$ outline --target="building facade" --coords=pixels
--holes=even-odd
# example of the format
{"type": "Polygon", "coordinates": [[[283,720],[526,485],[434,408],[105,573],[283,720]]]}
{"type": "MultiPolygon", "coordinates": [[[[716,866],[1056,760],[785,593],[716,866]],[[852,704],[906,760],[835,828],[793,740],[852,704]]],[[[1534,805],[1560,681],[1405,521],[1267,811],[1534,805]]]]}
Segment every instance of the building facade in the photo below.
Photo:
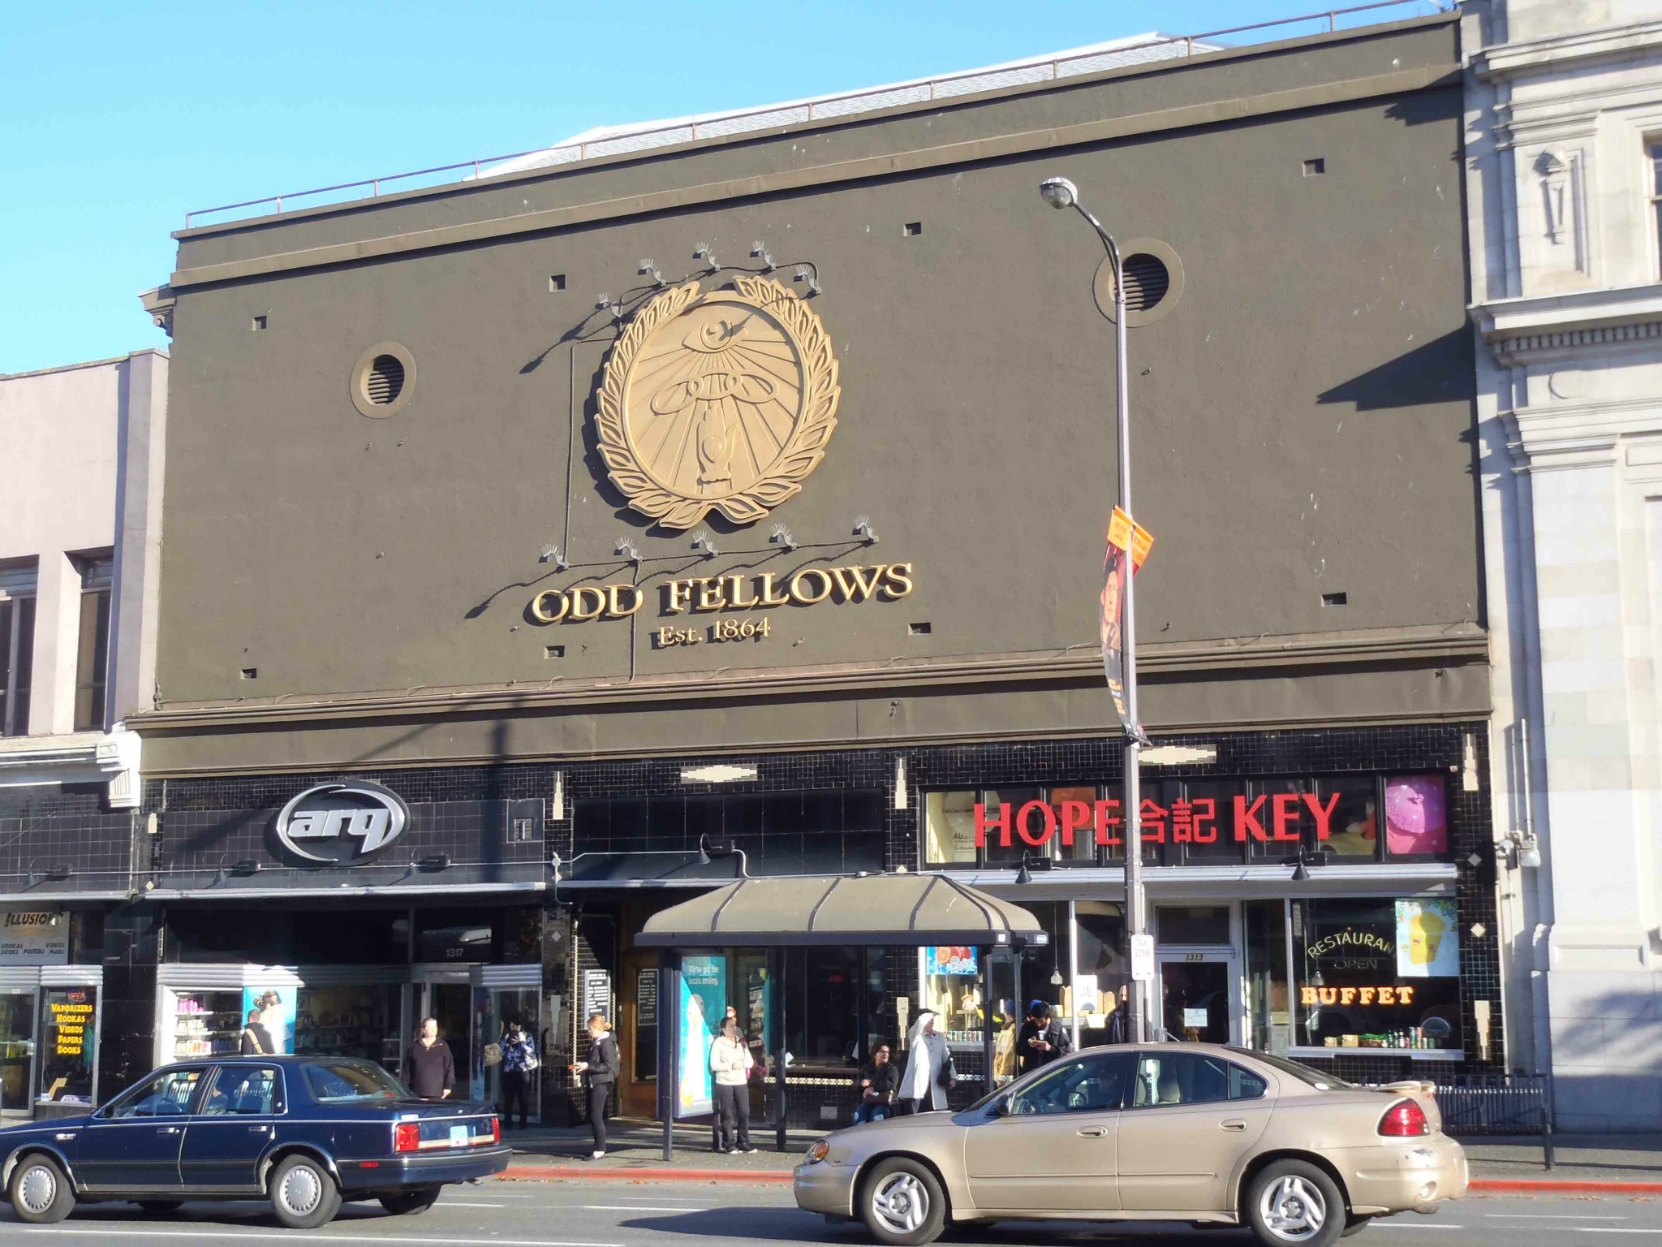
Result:
{"type": "Polygon", "coordinates": [[[792,1053],[795,1117],[816,1123],[846,1114],[851,1066],[929,1007],[963,1045],[964,1094],[984,1083],[978,1026],[1015,1024],[1026,998],[1048,998],[1085,1043],[1106,1037],[1126,983],[1120,751],[1097,644],[1103,532],[1112,500],[1112,302],[1091,235],[1041,202],[1040,179],[1069,175],[1126,246],[1140,521],[1157,539],[1137,582],[1144,719],[1152,736],[1141,811],[1159,959],[1158,1022],[1175,1036],[1246,1042],[1378,1081],[1504,1064],[1488,779],[1489,666],[1472,457],[1474,378],[1461,265],[1459,25],[1440,17],[1071,73],[523,168],[465,183],[182,231],[177,271],[151,301],[200,368],[174,374],[156,708],[146,713],[145,885],[127,948],[154,985],[154,1059],[232,1042],[226,1019],[275,990],[292,1045],[397,1059],[418,1016],[437,1014],[478,1093],[493,1089],[486,1049],[510,1014],[544,1037],[544,1112],[569,1111],[561,1067],[592,1008],[615,1017],[626,1067],[620,1109],[656,1112],[656,961],[633,942],[649,914],[737,875],[947,871],[1032,907],[1051,942],[976,979],[967,949],[699,953],[708,1009],[731,1004],[768,1060],[792,1053]]]}
{"type": "Polygon", "coordinates": [[[134,887],[131,847],[141,824],[140,740],[124,723],[129,713],[147,706],[153,679],[168,356],[148,349],[123,358],[0,377],[0,461],[6,469],[6,520],[0,527],[0,1118],[33,1114],[41,1104],[85,1105],[98,1091],[96,1047],[100,1027],[125,1020],[110,1008],[104,977],[104,917],[129,899],[134,887]]]}
{"type": "Polygon", "coordinates": [[[1662,1113],[1662,706],[1656,671],[1662,645],[1662,318],[1659,313],[1658,193],[1662,180],[1662,5],[1642,0],[1570,6],[1535,0],[1467,6],[1469,199],[1472,217],[1473,320],[1477,333],[1486,564],[1495,642],[1495,822],[1502,835],[1502,899],[1515,1065],[1555,1073],[1560,1126],[1596,1130],[1652,1128],[1662,1113]]]}

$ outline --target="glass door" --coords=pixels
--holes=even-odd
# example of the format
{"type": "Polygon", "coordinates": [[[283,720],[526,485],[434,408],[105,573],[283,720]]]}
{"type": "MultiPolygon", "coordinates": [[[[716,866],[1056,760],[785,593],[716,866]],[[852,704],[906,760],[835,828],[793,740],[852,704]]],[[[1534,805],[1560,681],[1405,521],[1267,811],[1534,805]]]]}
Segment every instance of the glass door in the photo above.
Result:
{"type": "Polygon", "coordinates": [[[35,1053],[36,990],[32,989],[0,993],[0,1118],[20,1118],[32,1115],[33,1068],[35,1053]]]}
{"type": "MultiPolygon", "coordinates": [[[[540,992],[530,988],[484,988],[485,1004],[481,1020],[480,1042],[482,1046],[494,1043],[500,1048],[505,1042],[509,1023],[517,1021],[531,1041],[540,1068],[525,1072],[525,1098],[530,1122],[540,1122],[541,1061],[545,1059],[540,1047],[540,992]]],[[[503,1120],[506,1127],[508,1113],[503,1084],[504,1065],[499,1062],[483,1064],[484,1083],[483,1098],[503,1108],[503,1120]]],[[[518,1121],[517,1102],[513,1111],[518,1121]]]]}
{"type": "Polygon", "coordinates": [[[416,1004],[413,1034],[405,1038],[406,1046],[415,1040],[425,1019],[431,1017],[437,1021],[439,1037],[450,1047],[455,1069],[456,1085],[452,1095],[457,1098],[482,1098],[484,1091],[483,1079],[474,1068],[474,1054],[478,1047],[475,1043],[474,988],[464,977],[461,981],[426,980],[412,984],[416,1004]]]}
{"type": "Polygon", "coordinates": [[[1239,973],[1234,951],[1165,952],[1158,957],[1160,1018],[1167,1039],[1182,1042],[1235,1043],[1238,1027],[1239,973]]]}

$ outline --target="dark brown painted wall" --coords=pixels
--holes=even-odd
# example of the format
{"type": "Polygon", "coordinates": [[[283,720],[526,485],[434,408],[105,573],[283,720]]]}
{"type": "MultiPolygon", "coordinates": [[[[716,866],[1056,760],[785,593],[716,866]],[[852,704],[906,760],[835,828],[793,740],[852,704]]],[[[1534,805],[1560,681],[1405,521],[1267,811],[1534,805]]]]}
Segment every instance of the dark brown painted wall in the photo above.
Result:
{"type": "MultiPolygon", "coordinates": [[[[1089,660],[1105,512],[1113,502],[1112,327],[1094,311],[1089,281],[1101,250],[1081,220],[1047,209],[1035,191],[1043,175],[1067,174],[1121,239],[1160,238],[1182,257],[1187,289],[1169,316],[1131,334],[1137,513],[1158,541],[1139,583],[1140,638],[1176,674],[1235,639],[1355,637],[1363,654],[1411,636],[1480,633],[1481,612],[1459,161],[1461,118],[1453,24],[1440,22],[757,142],[734,144],[183,239],[175,316],[158,679],[164,711],[212,701],[483,686],[569,689],[631,675],[629,622],[534,627],[524,615],[532,588],[580,584],[582,572],[552,576],[536,555],[565,532],[567,455],[574,430],[568,555],[601,582],[630,578],[613,545],[626,536],[650,559],[643,578],[877,561],[912,562],[918,589],[904,602],[777,609],[768,641],[653,651],[656,591],[635,622],[637,680],[740,668],[895,672],[920,659],[952,660],[970,682],[986,655],[1052,659],[1076,646],[1058,692],[1022,680],[931,718],[926,734],[1092,728],[1107,715],[1089,660]],[[637,287],[642,257],[679,279],[703,241],[726,263],[743,262],[756,238],[780,261],[816,263],[825,289],[813,302],[841,356],[842,401],[826,460],[771,520],[740,531],[714,523],[720,558],[695,561],[686,535],[648,530],[604,479],[585,432],[608,338],[594,295],[637,287]],[[1084,144],[1014,152],[1010,134],[1053,132],[1180,105],[1224,115],[1315,86],[1336,102],[1084,144]],[[767,179],[811,164],[991,140],[988,156],[890,176],[770,192],[767,179]],[[347,397],[353,361],[382,339],[407,346],[419,370],[411,403],[386,421],[362,418],[347,397]],[[415,230],[493,230],[518,211],[607,202],[604,220],[417,250],[415,230]],[[760,193],[666,211],[630,212],[627,197],[749,176],[760,193]],[[1371,96],[1356,81],[1423,68],[1432,85],[1371,96]],[[395,252],[370,262],[311,265],[342,242],[395,252]],[[758,553],[774,520],[821,549],[758,553]],[[856,515],[870,515],[882,541],[862,551],[850,537],[856,515]],[[250,276],[198,285],[231,263],[250,276]]],[[[1442,652],[1360,680],[1264,678],[1265,714],[1227,671],[1176,676],[1149,691],[1151,723],[1470,713],[1487,705],[1482,673],[1442,681],[1442,652]]],[[[526,753],[746,744],[894,733],[893,721],[859,727],[856,694],[806,706],[799,687],[741,726],[711,704],[644,718],[621,697],[629,731],[545,722],[526,753]]],[[[351,756],[356,728],[318,729],[314,743],[223,739],[207,718],[156,756],[163,766],[300,764],[351,756]]],[[[462,756],[469,742],[428,740],[394,757],[462,756]]]]}

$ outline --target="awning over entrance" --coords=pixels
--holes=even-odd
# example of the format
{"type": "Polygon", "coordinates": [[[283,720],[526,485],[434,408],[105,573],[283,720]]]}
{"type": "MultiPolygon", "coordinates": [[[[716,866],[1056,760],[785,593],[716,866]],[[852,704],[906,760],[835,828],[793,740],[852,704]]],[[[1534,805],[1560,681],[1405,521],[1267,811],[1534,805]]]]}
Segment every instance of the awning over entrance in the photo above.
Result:
{"type": "Polygon", "coordinates": [[[818,876],[747,879],[712,891],[649,917],[635,945],[662,948],[721,946],[764,947],[858,945],[963,945],[981,947],[1016,947],[1049,939],[1036,917],[1026,909],[941,875],[884,874],[860,877],[818,876]]]}

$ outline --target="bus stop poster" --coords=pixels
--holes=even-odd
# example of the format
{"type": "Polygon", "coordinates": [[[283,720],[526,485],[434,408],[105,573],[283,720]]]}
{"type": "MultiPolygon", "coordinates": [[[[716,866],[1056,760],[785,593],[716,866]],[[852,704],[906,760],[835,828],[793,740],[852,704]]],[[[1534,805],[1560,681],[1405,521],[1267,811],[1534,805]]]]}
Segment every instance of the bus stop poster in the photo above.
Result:
{"type": "Polygon", "coordinates": [[[681,964],[680,1013],[678,1032],[678,1093],[674,1116],[680,1118],[710,1113],[714,1110],[710,1054],[712,1042],[726,1009],[727,993],[726,957],[719,955],[683,956],[681,964]]]}

